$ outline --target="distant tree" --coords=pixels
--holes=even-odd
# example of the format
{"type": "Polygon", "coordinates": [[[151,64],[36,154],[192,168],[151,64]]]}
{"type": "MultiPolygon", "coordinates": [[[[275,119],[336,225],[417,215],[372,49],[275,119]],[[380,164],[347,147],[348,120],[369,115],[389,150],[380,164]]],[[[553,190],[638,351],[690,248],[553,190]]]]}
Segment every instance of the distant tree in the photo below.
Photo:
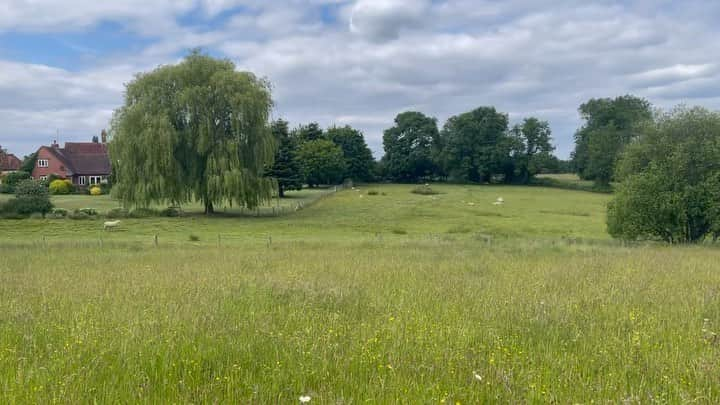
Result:
{"type": "Polygon", "coordinates": [[[618,165],[617,175],[620,182],[613,199],[608,206],[608,231],[612,236],[625,239],[658,239],[673,243],[697,242],[710,235],[717,237],[720,233],[720,141],[720,113],[707,111],[701,108],[680,108],[657,117],[654,122],[643,125],[639,130],[639,138],[627,147],[618,165]]]}
{"type": "Polygon", "coordinates": [[[291,135],[300,144],[305,142],[317,140],[325,138],[324,133],[322,129],[317,122],[313,122],[306,125],[302,125],[292,130],[291,135]]]}
{"type": "Polygon", "coordinates": [[[18,184],[23,181],[31,178],[30,172],[22,171],[17,171],[15,172],[11,172],[6,174],[3,178],[2,184],[0,184],[0,193],[12,194],[15,193],[15,189],[18,184]]]}
{"type": "Polygon", "coordinates": [[[15,199],[8,201],[8,206],[11,206],[14,211],[19,214],[23,214],[40,213],[44,214],[50,211],[53,207],[51,203],[48,188],[39,182],[31,179],[27,179],[19,182],[15,188],[15,199]]]}
{"type": "Polygon", "coordinates": [[[456,180],[472,182],[483,182],[490,181],[495,174],[503,174],[507,172],[507,165],[510,155],[511,144],[507,135],[508,125],[508,119],[507,115],[497,112],[494,107],[481,107],[472,111],[451,117],[445,124],[441,133],[441,140],[442,150],[441,157],[443,165],[450,176],[456,180]]]}
{"type": "Polygon", "coordinates": [[[371,171],[374,163],[374,159],[362,133],[358,130],[346,125],[342,127],[332,127],[326,130],[325,137],[340,147],[343,153],[345,165],[345,171],[343,175],[344,179],[352,179],[358,181],[368,181],[373,177],[371,171]]]}
{"type": "Polygon", "coordinates": [[[298,150],[297,159],[303,169],[304,176],[309,186],[311,187],[322,184],[337,184],[341,182],[346,169],[344,156],[341,148],[331,141],[324,139],[319,139],[303,143],[298,150]]]}
{"type": "Polygon", "coordinates": [[[93,136],[92,139],[92,143],[99,143],[99,139],[98,136],[93,136]]]}
{"type": "Polygon", "coordinates": [[[647,100],[630,95],[626,95],[615,98],[592,99],[580,106],[579,111],[585,123],[575,134],[576,147],[573,156],[574,163],[581,178],[595,181],[598,186],[608,186],[613,177],[615,164],[626,145],[630,143],[636,135],[635,128],[640,124],[652,118],[651,105],[647,100]]]}
{"type": "Polygon", "coordinates": [[[523,183],[528,183],[531,178],[550,165],[553,157],[551,152],[555,149],[551,144],[552,139],[550,127],[548,121],[542,121],[534,117],[524,119],[523,124],[518,124],[513,127],[510,133],[513,147],[513,162],[515,170],[515,176],[517,181],[523,183]]]}
{"type": "Polygon", "coordinates": [[[383,144],[385,152],[384,161],[386,173],[392,179],[398,181],[414,181],[438,174],[438,168],[434,158],[434,149],[438,144],[440,138],[436,119],[417,112],[409,111],[398,114],[395,119],[395,125],[384,131],[383,144]]]}
{"type": "Polygon", "coordinates": [[[37,157],[37,152],[35,152],[25,156],[22,162],[20,170],[28,173],[32,173],[36,165],[37,157]]]}
{"type": "Polygon", "coordinates": [[[303,183],[302,169],[297,160],[297,141],[289,135],[288,122],[283,120],[278,120],[271,123],[271,131],[275,139],[278,146],[273,164],[267,172],[267,176],[275,178],[278,184],[278,191],[280,198],[284,197],[286,190],[301,190],[303,183]]]}
{"type": "Polygon", "coordinates": [[[144,207],[157,202],[182,203],[201,200],[207,214],[213,213],[215,204],[224,202],[252,208],[271,198],[274,185],[272,179],[263,176],[265,168],[272,163],[275,152],[275,143],[269,129],[268,119],[272,105],[269,84],[250,73],[236,71],[236,66],[228,60],[219,60],[194,51],[179,64],[162,66],[149,73],[140,74],[127,86],[124,106],[117,110],[112,124],[110,150],[116,176],[112,194],[124,203],[144,207]]]}

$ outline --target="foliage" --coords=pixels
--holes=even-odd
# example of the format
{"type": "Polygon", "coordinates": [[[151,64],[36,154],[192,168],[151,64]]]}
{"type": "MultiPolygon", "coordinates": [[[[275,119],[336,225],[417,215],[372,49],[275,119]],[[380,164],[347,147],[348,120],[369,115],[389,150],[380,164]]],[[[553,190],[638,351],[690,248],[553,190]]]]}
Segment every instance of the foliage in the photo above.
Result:
{"type": "Polygon", "coordinates": [[[101,187],[98,186],[94,186],[89,189],[89,194],[93,196],[98,196],[103,194],[101,187]]]}
{"type": "Polygon", "coordinates": [[[140,207],[130,211],[128,217],[133,218],[148,218],[152,217],[159,216],[159,214],[158,210],[153,209],[149,208],[140,207]]]}
{"type": "Polygon", "coordinates": [[[309,186],[313,186],[323,184],[337,184],[341,182],[346,169],[344,157],[342,149],[331,141],[322,139],[304,142],[299,149],[297,157],[303,171],[304,176],[309,186]]]}
{"type": "Polygon", "coordinates": [[[46,214],[53,208],[47,188],[35,180],[27,179],[19,182],[15,187],[15,199],[10,201],[6,204],[5,211],[10,212],[14,212],[21,215],[36,213],[46,214]]]}
{"type": "Polygon", "coordinates": [[[522,124],[518,124],[513,127],[510,133],[512,148],[512,155],[515,172],[514,177],[521,183],[526,184],[537,174],[541,173],[544,169],[550,166],[553,158],[552,153],[554,148],[551,144],[552,139],[550,127],[548,121],[542,121],[534,117],[525,118],[522,124]]]}
{"type": "Polygon", "coordinates": [[[34,152],[29,155],[25,156],[22,162],[20,170],[29,174],[33,171],[36,165],[37,157],[37,152],[34,152]]]}
{"type": "Polygon", "coordinates": [[[300,190],[303,184],[303,180],[301,167],[297,160],[297,156],[298,141],[295,137],[291,137],[289,133],[287,121],[282,120],[278,120],[271,123],[271,131],[275,139],[278,146],[273,165],[267,170],[266,175],[273,178],[277,181],[279,197],[285,197],[285,190],[300,190]]]}
{"type": "Polygon", "coordinates": [[[272,103],[268,83],[247,72],[237,72],[233,63],[228,60],[217,60],[194,51],[179,64],[160,67],[149,73],[138,75],[134,81],[127,85],[125,105],[116,112],[112,125],[110,151],[117,177],[112,193],[126,204],[145,207],[153,203],[170,202],[176,204],[197,200],[204,204],[206,213],[212,213],[215,205],[225,202],[253,208],[270,199],[274,188],[272,180],[263,176],[265,167],[273,162],[275,143],[267,124],[272,103]]]}
{"type": "Polygon", "coordinates": [[[68,214],[68,210],[63,208],[53,208],[51,211],[52,214],[59,216],[66,217],[68,214]]]}
{"type": "Polygon", "coordinates": [[[618,167],[618,175],[621,181],[614,198],[608,208],[608,230],[611,235],[626,239],[658,239],[672,243],[698,242],[709,235],[720,236],[720,113],[707,111],[701,108],[680,108],[657,117],[655,122],[644,125],[636,142],[627,148],[618,167]]]}
{"type": "Polygon", "coordinates": [[[439,169],[435,161],[436,149],[439,145],[439,133],[436,119],[418,112],[409,111],[398,114],[395,118],[395,125],[383,132],[383,143],[385,154],[383,161],[385,173],[388,178],[397,181],[413,181],[434,176],[439,174],[439,169]]]}
{"type": "Polygon", "coordinates": [[[291,137],[299,144],[307,142],[316,140],[325,139],[325,137],[322,129],[317,122],[313,122],[306,125],[302,125],[292,130],[291,137]]]}
{"type": "Polygon", "coordinates": [[[49,190],[50,194],[57,195],[63,195],[70,194],[73,190],[73,185],[71,181],[66,179],[55,179],[50,182],[49,186],[49,190]]]}
{"type": "Polygon", "coordinates": [[[343,153],[345,165],[344,178],[349,178],[358,181],[368,181],[372,179],[371,171],[374,159],[370,150],[361,132],[349,126],[342,127],[332,127],[327,130],[325,135],[327,139],[339,146],[343,153]]]}
{"type": "Polygon", "coordinates": [[[91,215],[86,212],[78,210],[75,210],[75,211],[69,214],[67,218],[74,220],[88,220],[93,219],[96,217],[92,215],[91,215]]]}
{"type": "Polygon", "coordinates": [[[158,213],[162,216],[167,217],[178,217],[182,215],[182,213],[180,209],[176,207],[168,207],[162,210],[158,213]]]}
{"type": "Polygon", "coordinates": [[[451,117],[445,124],[441,133],[441,142],[442,147],[441,160],[446,171],[452,179],[465,182],[481,183],[490,181],[494,175],[507,174],[511,145],[507,135],[508,119],[507,115],[497,112],[494,107],[481,107],[472,111],[451,117]]]}
{"type": "Polygon", "coordinates": [[[126,208],[118,207],[119,208],[114,208],[107,211],[106,216],[107,218],[112,219],[122,218],[126,218],[129,216],[129,212],[126,208]]]}
{"type": "Polygon", "coordinates": [[[0,193],[13,194],[15,193],[15,188],[20,182],[24,180],[31,179],[30,173],[26,171],[17,171],[8,173],[4,176],[0,185],[0,193]]]}
{"type": "Polygon", "coordinates": [[[580,106],[579,111],[585,123],[575,134],[575,141],[576,145],[573,157],[574,164],[581,178],[596,181],[599,185],[607,186],[613,178],[615,163],[626,146],[637,136],[635,128],[652,118],[651,105],[647,100],[630,95],[626,95],[611,99],[592,99],[580,106]]]}

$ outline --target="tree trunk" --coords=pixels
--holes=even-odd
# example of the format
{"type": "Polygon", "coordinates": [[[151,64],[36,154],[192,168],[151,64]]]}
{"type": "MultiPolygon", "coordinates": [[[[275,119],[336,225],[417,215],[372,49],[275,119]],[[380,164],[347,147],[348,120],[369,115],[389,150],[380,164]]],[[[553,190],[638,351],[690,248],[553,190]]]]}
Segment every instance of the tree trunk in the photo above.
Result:
{"type": "Polygon", "coordinates": [[[279,198],[284,198],[285,194],[284,196],[284,188],[283,186],[279,186],[278,191],[279,198]]]}
{"type": "Polygon", "coordinates": [[[205,202],[205,213],[206,215],[210,215],[214,213],[214,208],[212,202],[205,202]]]}

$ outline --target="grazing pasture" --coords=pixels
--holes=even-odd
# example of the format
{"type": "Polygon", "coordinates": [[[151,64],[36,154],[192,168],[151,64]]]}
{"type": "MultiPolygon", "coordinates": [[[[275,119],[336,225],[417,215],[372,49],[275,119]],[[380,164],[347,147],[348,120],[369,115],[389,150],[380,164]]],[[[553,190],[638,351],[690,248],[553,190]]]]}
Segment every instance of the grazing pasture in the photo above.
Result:
{"type": "MultiPolygon", "coordinates": [[[[302,395],[310,397],[310,403],[375,403],[602,402],[718,402],[720,398],[720,341],[720,252],[713,246],[673,247],[649,244],[624,246],[608,238],[604,226],[607,195],[550,188],[432,185],[437,195],[413,195],[411,185],[371,185],[330,195],[301,210],[277,216],[239,216],[124,219],[114,232],[102,232],[103,220],[1,220],[0,227],[0,395],[9,403],[95,402],[297,403],[302,395]],[[505,204],[493,205],[501,196],[505,204]]],[[[86,205],[96,197],[80,203],[67,197],[57,206],[86,205]]]]}

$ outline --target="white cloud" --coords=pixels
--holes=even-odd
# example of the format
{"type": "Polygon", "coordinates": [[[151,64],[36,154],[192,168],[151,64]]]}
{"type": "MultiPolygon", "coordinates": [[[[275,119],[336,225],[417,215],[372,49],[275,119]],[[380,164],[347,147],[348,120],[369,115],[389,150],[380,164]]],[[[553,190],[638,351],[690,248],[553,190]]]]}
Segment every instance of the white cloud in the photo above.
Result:
{"type": "Polygon", "coordinates": [[[593,2],[516,0],[405,0],[312,1],[292,0],[265,2],[260,0],[130,1],[108,4],[77,0],[61,5],[51,0],[13,1],[4,3],[7,13],[0,12],[0,30],[81,31],[104,20],[120,21],[128,29],[154,40],[138,54],[114,54],[97,65],[79,66],[71,71],[54,67],[7,60],[0,62],[0,119],[7,124],[0,136],[0,143],[24,149],[33,142],[46,142],[56,128],[85,140],[106,125],[112,110],[122,102],[123,83],[132,79],[133,73],[176,61],[180,51],[199,46],[233,59],[239,67],[269,78],[274,86],[275,116],[289,119],[293,125],[318,120],[322,125],[349,124],[362,129],[378,157],[381,153],[382,130],[392,124],[393,115],[410,108],[438,117],[441,125],[449,116],[483,105],[494,105],[517,121],[531,114],[550,121],[560,154],[567,157],[572,148],[572,134],[578,125],[577,106],[590,97],[610,97],[633,92],[667,108],[678,103],[701,103],[712,108],[720,107],[720,68],[715,60],[717,29],[707,14],[720,11],[720,7],[700,0],[689,0],[680,7],[671,2],[598,0],[593,2]],[[199,27],[181,26],[177,16],[198,12],[205,19],[240,6],[245,7],[220,26],[199,27]],[[327,6],[337,20],[323,18],[321,6],[327,6]]]}

